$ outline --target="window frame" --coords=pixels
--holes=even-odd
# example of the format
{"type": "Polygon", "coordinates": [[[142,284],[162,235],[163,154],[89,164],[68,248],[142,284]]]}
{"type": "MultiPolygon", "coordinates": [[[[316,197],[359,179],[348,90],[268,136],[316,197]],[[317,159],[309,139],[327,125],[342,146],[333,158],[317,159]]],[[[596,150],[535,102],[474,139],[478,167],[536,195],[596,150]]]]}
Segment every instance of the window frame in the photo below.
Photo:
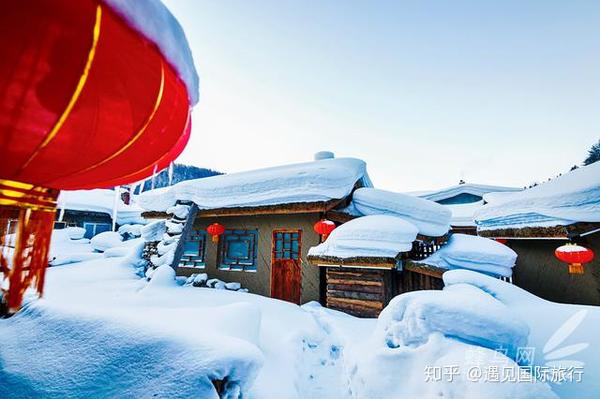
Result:
{"type": "Polygon", "coordinates": [[[228,271],[258,272],[257,271],[259,229],[227,229],[219,239],[218,247],[217,270],[228,271]],[[238,257],[238,258],[229,257],[227,253],[230,241],[240,242],[244,242],[244,238],[252,238],[247,240],[249,253],[247,258],[238,257]],[[248,259],[247,264],[239,260],[248,259]],[[237,240],[229,238],[238,236],[237,240]],[[228,262],[228,260],[235,260],[235,262],[228,262]]]}
{"type": "Polygon", "coordinates": [[[179,261],[179,267],[193,268],[202,269],[206,268],[206,261],[207,239],[208,235],[205,229],[192,229],[184,241],[183,252],[179,261]],[[189,242],[198,242],[198,249],[197,254],[187,253],[185,251],[185,245],[189,242]]]}

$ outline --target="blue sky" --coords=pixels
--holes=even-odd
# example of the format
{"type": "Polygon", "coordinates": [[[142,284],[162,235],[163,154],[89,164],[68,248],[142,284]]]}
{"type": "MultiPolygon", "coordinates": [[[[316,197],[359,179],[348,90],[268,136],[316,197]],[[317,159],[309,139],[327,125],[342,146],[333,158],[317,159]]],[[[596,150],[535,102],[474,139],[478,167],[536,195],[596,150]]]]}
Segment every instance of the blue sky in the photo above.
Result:
{"type": "Polygon", "coordinates": [[[201,80],[201,99],[193,114],[193,138],[178,161],[230,172],[308,160],[319,150],[331,150],[338,156],[352,156],[366,159],[372,180],[380,188],[402,191],[436,188],[457,183],[460,178],[475,183],[523,186],[561,173],[583,160],[589,147],[600,138],[600,1],[315,1],[164,0],[186,31],[201,80]]]}

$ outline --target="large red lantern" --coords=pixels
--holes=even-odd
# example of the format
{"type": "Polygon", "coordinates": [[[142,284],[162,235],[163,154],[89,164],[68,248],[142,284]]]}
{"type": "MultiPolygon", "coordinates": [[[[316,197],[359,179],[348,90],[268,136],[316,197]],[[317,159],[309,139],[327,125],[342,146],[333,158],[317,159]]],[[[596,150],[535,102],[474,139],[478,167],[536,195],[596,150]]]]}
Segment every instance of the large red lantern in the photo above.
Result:
{"type": "MultiPolygon", "coordinates": [[[[195,96],[180,77],[178,66],[165,57],[159,44],[136,28],[142,26],[124,18],[128,11],[143,10],[146,4],[138,4],[125,11],[111,8],[114,3],[97,0],[36,0],[32,2],[15,1],[3,3],[0,18],[0,272],[9,283],[3,297],[11,311],[18,309],[26,288],[32,284],[42,293],[49,243],[59,190],[106,187],[138,181],[165,167],[180,154],[189,138],[191,128],[190,109],[195,96]]],[[[190,56],[184,40],[182,59],[190,56]]],[[[157,18],[148,25],[159,26],[163,21],[157,18]]],[[[148,11],[157,5],[147,4],[148,11]]]]}
{"type": "Polygon", "coordinates": [[[331,221],[326,219],[322,219],[315,223],[313,227],[315,232],[321,236],[321,241],[325,241],[329,235],[336,227],[335,223],[331,221]]]}
{"type": "Polygon", "coordinates": [[[591,262],[594,258],[594,254],[592,250],[576,244],[567,244],[555,249],[555,256],[562,262],[568,263],[569,269],[568,268],[570,274],[584,274],[584,264],[591,262]]]}
{"type": "Polygon", "coordinates": [[[207,233],[211,235],[213,243],[214,242],[218,242],[219,238],[219,236],[223,234],[225,231],[225,227],[222,225],[218,223],[213,223],[207,227],[207,233]]]}

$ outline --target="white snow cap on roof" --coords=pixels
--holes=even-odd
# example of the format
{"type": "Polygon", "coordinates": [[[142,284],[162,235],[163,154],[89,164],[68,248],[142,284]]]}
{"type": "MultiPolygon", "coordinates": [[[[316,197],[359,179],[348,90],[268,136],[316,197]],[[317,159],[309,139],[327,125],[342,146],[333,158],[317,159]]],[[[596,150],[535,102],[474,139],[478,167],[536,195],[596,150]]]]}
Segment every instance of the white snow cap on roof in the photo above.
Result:
{"type": "Polygon", "coordinates": [[[355,209],[364,215],[391,215],[403,218],[418,227],[418,233],[429,236],[442,236],[448,232],[450,225],[451,211],[444,206],[431,201],[409,195],[371,188],[360,188],[354,192],[352,201],[355,209]]]}
{"type": "Polygon", "coordinates": [[[490,239],[476,236],[461,234],[453,234],[446,245],[427,258],[418,262],[446,269],[467,269],[477,271],[496,276],[510,277],[517,258],[517,254],[507,246],[490,239]]]}
{"type": "Polygon", "coordinates": [[[194,202],[201,209],[239,208],[299,203],[321,202],[337,199],[342,199],[350,195],[356,183],[360,181],[364,186],[372,186],[366,171],[366,165],[364,161],[352,158],[336,158],[274,167],[244,172],[221,175],[181,182],[171,187],[165,192],[156,193],[152,191],[145,192],[138,197],[140,205],[148,210],[164,211],[179,200],[194,202]]]}
{"type": "MultiPolygon", "coordinates": [[[[115,198],[115,191],[106,189],[94,189],[90,190],[64,190],[60,192],[57,203],[58,209],[104,213],[112,216],[115,198]]],[[[117,224],[138,223],[142,222],[141,213],[143,210],[135,204],[127,205],[123,202],[119,196],[117,204],[117,224]]]]}
{"type": "Polygon", "coordinates": [[[195,69],[192,55],[184,31],[176,19],[160,0],[101,0],[126,21],[131,27],[139,32],[150,41],[156,45],[161,53],[178,74],[186,86],[191,105],[195,105],[199,98],[199,79],[195,69]]]}
{"type": "Polygon", "coordinates": [[[482,197],[485,194],[492,192],[514,192],[521,191],[522,188],[499,186],[487,185],[479,184],[465,183],[437,190],[422,192],[417,192],[412,194],[433,201],[439,201],[451,198],[461,194],[470,194],[482,197]]]}
{"type": "Polygon", "coordinates": [[[309,256],[328,256],[346,259],[356,257],[387,257],[394,258],[401,252],[407,252],[411,250],[413,242],[416,238],[418,231],[417,227],[411,223],[399,217],[387,215],[374,215],[360,217],[343,224],[334,230],[329,236],[325,242],[309,249],[309,256]]]}
{"type": "Polygon", "coordinates": [[[538,186],[514,194],[496,198],[489,204],[484,206],[474,215],[479,229],[521,228],[525,227],[567,225],[578,222],[600,222],[600,161],[591,165],[579,168],[538,186]]]}

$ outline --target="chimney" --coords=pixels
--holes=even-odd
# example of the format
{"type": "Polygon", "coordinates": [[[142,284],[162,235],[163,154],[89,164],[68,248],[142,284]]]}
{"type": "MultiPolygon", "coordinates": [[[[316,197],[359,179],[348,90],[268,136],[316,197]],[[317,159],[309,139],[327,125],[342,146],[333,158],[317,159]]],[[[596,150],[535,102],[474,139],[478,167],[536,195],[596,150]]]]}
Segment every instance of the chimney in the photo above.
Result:
{"type": "Polygon", "coordinates": [[[314,154],[314,160],[317,161],[327,159],[334,159],[335,157],[334,153],[330,151],[320,151],[314,154]]]}

